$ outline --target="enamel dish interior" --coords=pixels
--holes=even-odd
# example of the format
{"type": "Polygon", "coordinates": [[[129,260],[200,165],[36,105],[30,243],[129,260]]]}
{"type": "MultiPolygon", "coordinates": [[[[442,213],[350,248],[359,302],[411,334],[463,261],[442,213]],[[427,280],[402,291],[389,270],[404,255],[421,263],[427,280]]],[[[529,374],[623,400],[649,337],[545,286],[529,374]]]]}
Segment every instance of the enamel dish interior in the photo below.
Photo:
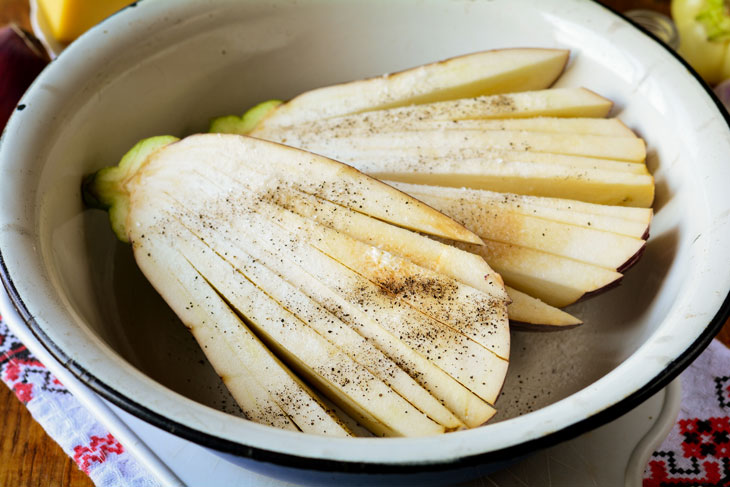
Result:
{"type": "Polygon", "coordinates": [[[13,299],[40,338],[62,362],[104,396],[167,430],[238,454],[236,444],[306,458],[389,464],[442,463],[523,445],[560,431],[578,431],[626,411],[630,401],[593,420],[596,414],[666,382],[726,316],[730,274],[730,199],[728,195],[730,140],[728,124],[711,97],[686,68],[662,46],[599,5],[577,0],[423,1],[210,2],[161,0],[139,2],[87,33],[45,71],[22,101],[26,109],[15,114],[4,136],[0,156],[2,208],[0,234],[4,281],[12,287],[13,299]],[[481,49],[534,46],[570,48],[573,56],[559,86],[585,86],[616,101],[615,114],[648,141],[648,164],[657,182],[656,215],[645,255],[618,288],[567,309],[586,322],[581,328],[555,333],[514,332],[511,368],[498,408],[500,413],[488,426],[438,437],[417,439],[328,439],[276,430],[225,413],[234,409],[230,398],[186,331],[138,271],[127,246],[114,241],[105,212],[83,210],[79,190],[82,175],[116,162],[140,138],[163,134],[183,135],[206,130],[209,118],[242,111],[260,100],[290,97],[306,89],[396,70],[481,49]]]}

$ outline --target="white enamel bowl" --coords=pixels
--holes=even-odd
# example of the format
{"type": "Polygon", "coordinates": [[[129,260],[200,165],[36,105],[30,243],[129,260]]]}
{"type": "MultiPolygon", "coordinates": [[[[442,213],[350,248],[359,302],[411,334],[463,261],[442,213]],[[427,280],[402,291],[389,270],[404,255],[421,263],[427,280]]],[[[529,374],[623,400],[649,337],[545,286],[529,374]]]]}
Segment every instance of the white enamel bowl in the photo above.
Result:
{"type": "MultiPolygon", "coordinates": [[[[31,88],[5,131],[0,152],[0,246],[3,280],[23,318],[57,358],[101,395],[157,426],[218,451],[231,460],[270,474],[312,482],[339,481],[352,473],[381,474],[393,482],[408,478],[439,483],[445,470],[450,481],[475,474],[479,465],[493,466],[601,424],[631,409],[679,373],[704,347],[728,316],[730,281],[730,134],[726,117],[696,77],[667,49],[600,5],[577,0],[428,1],[212,1],[147,0],[117,14],[83,36],[50,65],[31,88]],[[512,367],[499,405],[500,415],[487,426],[432,439],[331,439],[275,430],[231,415],[231,400],[189,336],[137,270],[128,247],[114,240],[104,212],[83,209],[79,189],[82,175],[113,163],[140,138],[162,134],[184,135],[205,130],[211,117],[240,112],[262,99],[290,97],[306,89],[396,70],[476,50],[518,46],[570,47],[573,58],[558,85],[588,87],[616,101],[615,113],[648,141],[648,163],[657,180],[656,216],[646,254],[619,287],[569,309],[586,321],[582,327],[558,333],[513,333],[512,367]]],[[[359,476],[358,481],[382,481],[383,476],[359,476]]]]}

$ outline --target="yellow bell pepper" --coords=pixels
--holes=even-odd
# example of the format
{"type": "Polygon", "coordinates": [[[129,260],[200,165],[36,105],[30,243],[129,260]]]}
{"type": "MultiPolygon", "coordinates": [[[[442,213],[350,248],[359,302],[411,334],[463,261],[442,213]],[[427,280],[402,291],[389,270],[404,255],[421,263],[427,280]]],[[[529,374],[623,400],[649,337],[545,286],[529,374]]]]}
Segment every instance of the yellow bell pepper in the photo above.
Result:
{"type": "Polygon", "coordinates": [[[730,77],[730,9],[724,0],[672,0],[671,7],[671,13],[679,34],[680,41],[679,54],[688,61],[697,72],[709,83],[714,85],[730,77]]]}

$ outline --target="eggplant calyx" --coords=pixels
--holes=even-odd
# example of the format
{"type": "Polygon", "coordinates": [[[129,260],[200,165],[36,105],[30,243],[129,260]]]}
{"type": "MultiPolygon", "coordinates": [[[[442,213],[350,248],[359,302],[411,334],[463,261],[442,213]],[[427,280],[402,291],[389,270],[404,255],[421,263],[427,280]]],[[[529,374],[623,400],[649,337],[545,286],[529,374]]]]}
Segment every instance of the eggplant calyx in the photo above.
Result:
{"type": "Polygon", "coordinates": [[[126,223],[129,205],[129,192],[127,185],[132,179],[152,153],[163,147],[180,139],[172,136],[157,136],[141,140],[125,154],[118,165],[104,168],[83,178],[81,189],[83,202],[87,207],[108,210],[112,228],[118,239],[125,242],[129,241],[126,229],[126,223]]]}
{"type": "Polygon", "coordinates": [[[246,135],[253,131],[264,118],[279,105],[283,103],[281,100],[272,99],[258,104],[248,110],[240,117],[234,115],[221,117],[213,119],[210,124],[209,133],[216,133],[246,135]]]}

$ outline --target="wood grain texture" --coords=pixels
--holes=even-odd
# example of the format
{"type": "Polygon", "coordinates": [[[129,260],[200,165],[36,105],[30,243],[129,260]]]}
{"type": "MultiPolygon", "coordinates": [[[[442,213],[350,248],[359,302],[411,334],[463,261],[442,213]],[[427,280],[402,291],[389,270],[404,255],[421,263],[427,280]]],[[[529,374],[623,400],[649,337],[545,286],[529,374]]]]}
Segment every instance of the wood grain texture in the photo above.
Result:
{"type": "MultiPolygon", "coordinates": [[[[7,387],[0,385],[0,486],[38,487],[42,486],[75,487],[85,487],[94,485],[89,479],[32,418],[25,408],[7,387]]],[[[27,0],[0,0],[0,26],[12,21],[29,30],[28,9],[27,0]]],[[[652,9],[669,14],[669,0],[608,0],[603,2],[619,11],[641,8],[652,9]]],[[[730,347],[730,321],[728,321],[717,337],[730,347]]]]}
{"type": "Polygon", "coordinates": [[[0,26],[13,22],[30,31],[31,30],[29,18],[29,8],[27,0],[0,0],[0,26]]]}
{"type": "Polygon", "coordinates": [[[730,318],[724,325],[724,326],[720,331],[717,336],[718,340],[725,344],[726,346],[730,347],[730,318]]]}
{"type": "Polygon", "coordinates": [[[0,486],[38,487],[57,486],[61,487],[70,486],[79,487],[94,486],[87,475],[79,469],[75,463],[45,432],[33,419],[26,408],[4,384],[0,384],[0,486]]]}

